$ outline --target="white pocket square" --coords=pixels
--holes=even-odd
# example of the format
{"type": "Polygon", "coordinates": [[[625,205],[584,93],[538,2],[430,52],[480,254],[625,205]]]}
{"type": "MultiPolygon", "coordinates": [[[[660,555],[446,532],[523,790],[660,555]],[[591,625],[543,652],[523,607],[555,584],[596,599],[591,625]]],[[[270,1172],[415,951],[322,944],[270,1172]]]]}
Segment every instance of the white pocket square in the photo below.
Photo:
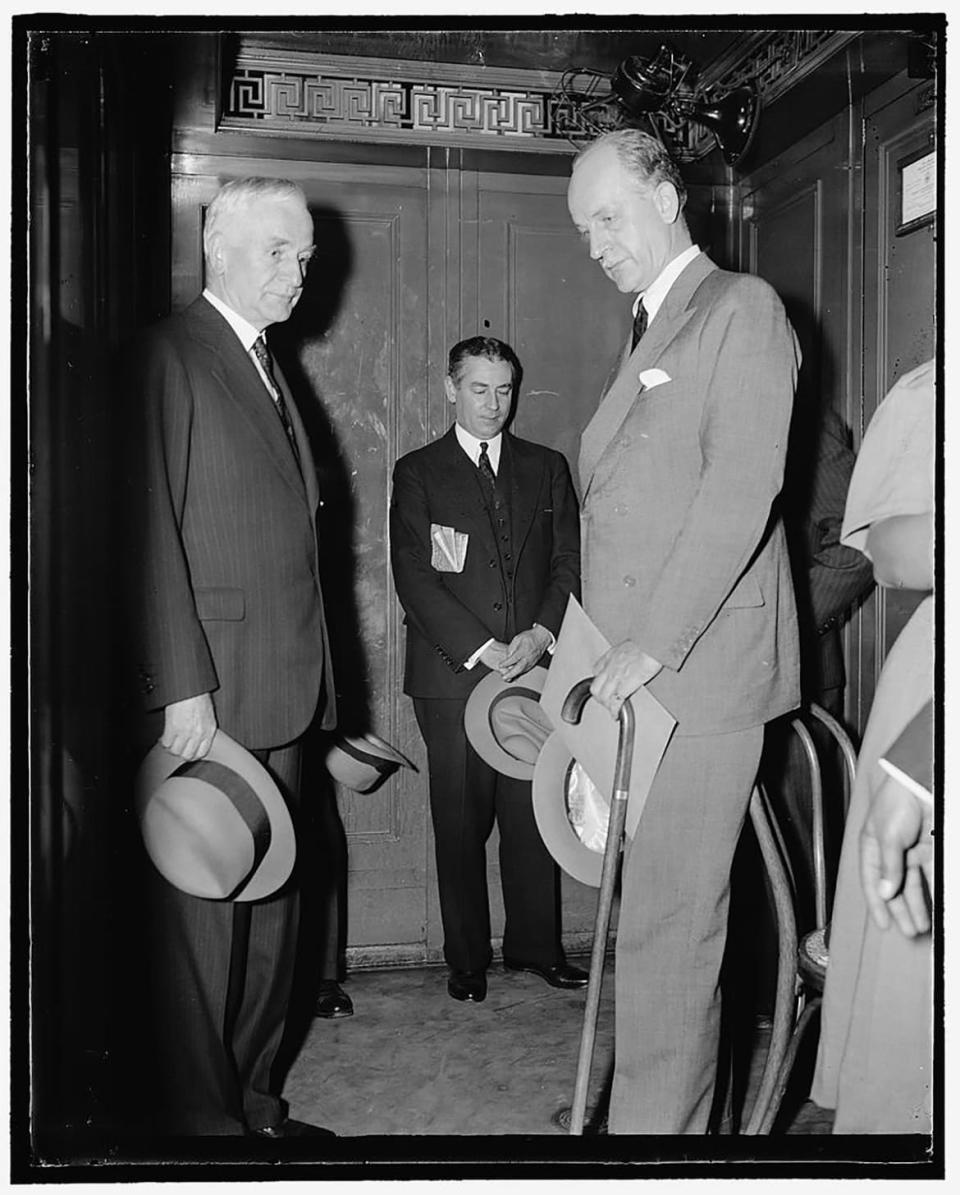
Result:
{"type": "Polygon", "coordinates": [[[648,390],[672,380],[666,372],[660,369],[654,368],[641,371],[639,374],[639,379],[640,383],[645,390],[648,390]]]}

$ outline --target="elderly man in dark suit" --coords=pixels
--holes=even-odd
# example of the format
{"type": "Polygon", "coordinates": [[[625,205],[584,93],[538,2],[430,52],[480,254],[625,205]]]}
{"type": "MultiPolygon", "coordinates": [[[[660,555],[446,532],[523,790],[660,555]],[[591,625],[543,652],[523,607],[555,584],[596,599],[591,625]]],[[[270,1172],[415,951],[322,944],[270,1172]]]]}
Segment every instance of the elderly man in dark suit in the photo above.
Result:
{"type": "Polygon", "coordinates": [[[390,518],[392,563],[398,597],[406,613],[406,661],[404,690],[411,698],[428,753],[430,791],[449,994],[456,1000],[483,1001],[491,952],[485,845],[496,816],[500,834],[500,867],[506,917],[502,952],[506,968],[535,972],[556,988],[584,987],[587,974],[565,963],[560,938],[557,870],[540,838],[533,815],[530,783],[499,774],[480,758],[467,740],[463,722],[465,703],[476,684],[494,668],[508,681],[521,676],[541,660],[555,641],[570,593],[579,594],[579,533],[577,504],[566,461],[557,451],[517,438],[505,430],[519,382],[520,365],[510,347],[497,339],[476,337],[458,343],[450,352],[444,391],[456,411],[456,423],[439,439],[401,458],[395,466],[390,518]]]}
{"type": "Polygon", "coordinates": [[[683,214],[686,188],[674,164],[658,140],[637,130],[622,130],[594,141],[576,158],[568,191],[569,210],[592,255],[621,293],[634,295],[634,333],[582,439],[579,465],[583,506],[585,610],[614,647],[597,662],[592,694],[616,717],[624,700],[644,685],[678,720],[635,832],[624,851],[616,966],[616,1065],[608,1124],[612,1133],[703,1133],[709,1124],[717,1066],[720,1019],[719,981],[726,931],[731,865],[760,759],[764,723],[798,705],[800,699],[797,619],[784,530],[777,512],[799,356],[795,337],[775,292],[759,278],[719,270],[692,241],[683,214]]]}
{"type": "MultiPolygon", "coordinates": [[[[334,693],[320,585],[315,520],[318,496],[310,447],[287,384],[272,360],[263,331],[289,317],[300,295],[313,247],[312,220],[300,187],[282,180],[240,179],[224,185],[208,209],[204,231],[206,290],[187,309],[150,330],[137,350],[135,380],[128,396],[136,440],[132,462],[135,598],[133,612],[138,670],[153,737],[187,762],[205,757],[218,727],[254,753],[295,805],[299,780],[301,738],[315,719],[328,728],[335,723],[334,693]]],[[[253,1134],[268,1139],[328,1131],[289,1120],[270,1080],[288,1009],[298,922],[298,895],[292,886],[253,905],[198,899],[179,891],[152,873],[151,980],[156,1015],[150,1032],[159,1060],[160,1123],[169,1131],[193,1136],[253,1134]]]]}

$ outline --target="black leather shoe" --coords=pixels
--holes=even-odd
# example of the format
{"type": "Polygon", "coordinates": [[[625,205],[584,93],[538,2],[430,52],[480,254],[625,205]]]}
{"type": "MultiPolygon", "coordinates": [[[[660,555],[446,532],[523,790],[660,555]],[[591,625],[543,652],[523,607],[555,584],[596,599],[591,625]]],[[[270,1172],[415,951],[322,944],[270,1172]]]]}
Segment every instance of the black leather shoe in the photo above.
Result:
{"type": "Polygon", "coordinates": [[[276,1126],[265,1126],[249,1129],[249,1135],[256,1138],[272,1141],[284,1140],[296,1137],[331,1137],[336,1136],[335,1132],[327,1128],[288,1118],[276,1126]]]}
{"type": "Polygon", "coordinates": [[[314,1012],[314,1016],[330,1019],[343,1018],[352,1016],[354,1012],[352,1001],[336,981],[324,981],[319,985],[317,1002],[314,1012]]]}
{"type": "Polygon", "coordinates": [[[558,963],[548,967],[541,966],[510,959],[505,956],[503,962],[506,970],[528,972],[538,975],[553,987],[563,989],[579,989],[587,986],[589,978],[588,973],[565,962],[558,963]]]}
{"type": "Polygon", "coordinates": [[[480,1003],[485,999],[487,992],[486,976],[484,972],[452,972],[447,985],[449,994],[454,1000],[480,1003]]]}

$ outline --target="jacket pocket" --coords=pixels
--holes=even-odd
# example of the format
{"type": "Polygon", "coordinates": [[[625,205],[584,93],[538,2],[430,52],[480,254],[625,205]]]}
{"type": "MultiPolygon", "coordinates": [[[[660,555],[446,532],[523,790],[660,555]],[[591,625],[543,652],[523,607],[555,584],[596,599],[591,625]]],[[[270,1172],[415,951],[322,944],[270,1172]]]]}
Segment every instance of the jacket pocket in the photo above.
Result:
{"type": "Polygon", "coordinates": [[[761,589],[755,577],[748,573],[738,583],[723,604],[723,608],[747,608],[764,606],[765,602],[761,589]]]}
{"type": "Polygon", "coordinates": [[[245,614],[245,595],[243,589],[220,587],[196,588],[194,595],[198,618],[202,621],[211,621],[215,620],[234,621],[244,620],[245,614]]]}

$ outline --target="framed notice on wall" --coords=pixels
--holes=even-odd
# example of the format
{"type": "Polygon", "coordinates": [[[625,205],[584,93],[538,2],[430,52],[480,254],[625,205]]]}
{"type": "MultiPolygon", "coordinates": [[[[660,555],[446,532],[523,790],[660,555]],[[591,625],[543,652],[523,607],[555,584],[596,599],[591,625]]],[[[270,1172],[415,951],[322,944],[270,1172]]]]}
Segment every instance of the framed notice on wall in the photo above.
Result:
{"type": "Polygon", "coordinates": [[[937,191],[936,149],[923,149],[904,158],[897,162],[897,174],[899,189],[899,208],[896,235],[902,235],[932,222],[936,215],[937,191]]]}

